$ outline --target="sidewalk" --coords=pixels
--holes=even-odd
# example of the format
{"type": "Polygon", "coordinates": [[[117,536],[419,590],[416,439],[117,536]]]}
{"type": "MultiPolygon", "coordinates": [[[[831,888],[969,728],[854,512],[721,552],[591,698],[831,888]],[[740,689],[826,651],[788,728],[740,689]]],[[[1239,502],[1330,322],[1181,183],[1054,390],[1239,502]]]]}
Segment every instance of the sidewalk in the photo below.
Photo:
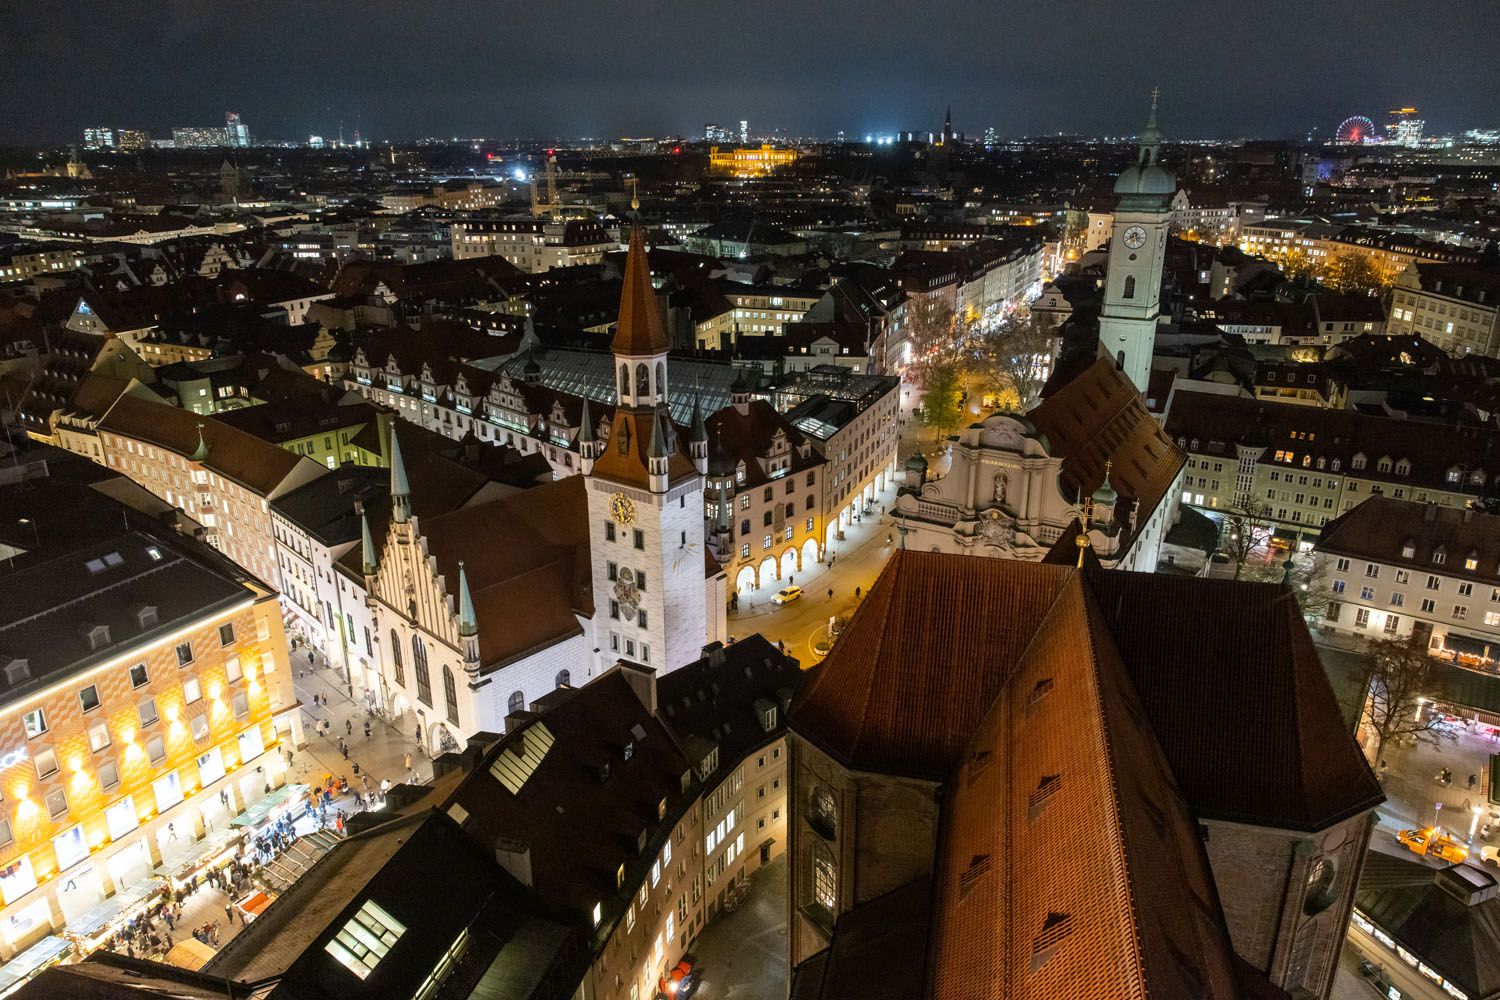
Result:
{"type": "MultiPolygon", "coordinates": [[[[407,759],[418,783],[430,782],[432,775],[431,759],[418,746],[404,718],[393,722],[367,715],[363,702],[350,698],[340,672],[316,651],[311,669],[308,664],[308,646],[302,645],[291,653],[294,682],[302,706],[305,747],[293,753],[291,781],[320,787],[326,775],[349,778],[350,794],[335,797],[333,806],[348,815],[356,811],[353,792],[363,790],[362,776],[368,775],[371,789],[377,791],[383,779],[393,785],[409,781],[407,759]],[[317,721],[327,719],[330,724],[328,734],[320,736],[316,731],[317,721]],[[340,751],[338,742],[341,737],[347,746],[347,754],[340,751]],[[315,703],[315,696],[327,699],[326,707],[315,703]],[[370,736],[365,736],[365,722],[370,724],[370,736]]],[[[299,832],[315,828],[315,824],[298,824],[299,832]]]]}

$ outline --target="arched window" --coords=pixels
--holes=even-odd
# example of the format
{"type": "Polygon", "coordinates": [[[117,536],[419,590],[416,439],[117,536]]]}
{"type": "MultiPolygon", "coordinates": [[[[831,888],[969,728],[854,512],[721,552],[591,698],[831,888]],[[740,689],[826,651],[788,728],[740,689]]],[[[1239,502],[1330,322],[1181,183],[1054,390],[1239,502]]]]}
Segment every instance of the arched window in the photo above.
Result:
{"type": "Polygon", "coordinates": [[[1125,354],[1123,350],[1117,352],[1116,359],[1118,369],[1123,370],[1125,363],[1125,354]]]}
{"type": "Polygon", "coordinates": [[[1135,296],[1136,278],[1132,275],[1126,275],[1124,285],[1123,298],[1132,300],[1135,296]]]}
{"type": "Polygon", "coordinates": [[[431,687],[425,645],[420,636],[414,635],[412,639],[415,678],[418,698],[421,702],[429,707],[433,706],[431,687]]]}
{"type": "Polygon", "coordinates": [[[636,365],[635,381],[636,379],[635,395],[638,401],[650,400],[650,382],[649,367],[644,362],[636,365]]]}
{"type": "Polygon", "coordinates": [[[772,512],[768,510],[763,513],[763,526],[770,526],[772,523],[772,512]]]}
{"type": "Polygon", "coordinates": [[[1324,857],[1316,861],[1309,870],[1306,886],[1307,890],[1304,900],[1304,914],[1311,915],[1321,912],[1337,901],[1338,895],[1336,891],[1337,877],[1337,868],[1334,858],[1324,857]]]}
{"type": "Polygon", "coordinates": [[[666,385],[665,364],[661,361],[656,362],[656,394],[665,398],[666,392],[666,385]]]}
{"type": "Polygon", "coordinates": [[[507,705],[508,709],[508,714],[514,715],[524,711],[525,707],[525,699],[522,691],[518,690],[510,694],[507,705]]]}
{"type": "Polygon", "coordinates": [[[404,687],[404,672],[402,658],[402,650],[397,631],[392,629],[390,633],[390,646],[392,653],[394,672],[394,677],[396,684],[404,687]]]}
{"type": "Polygon", "coordinates": [[[740,535],[748,535],[750,528],[750,522],[747,518],[741,521],[740,530],[740,535]]]}
{"type": "Polygon", "coordinates": [[[813,902],[831,917],[837,914],[838,898],[837,867],[827,847],[821,844],[815,844],[813,852],[812,885],[813,902]]]}
{"type": "Polygon", "coordinates": [[[453,672],[449,666],[443,665],[443,675],[447,720],[455,725],[459,725],[459,717],[455,679],[453,672]]]}
{"type": "Polygon", "coordinates": [[[567,668],[558,672],[555,679],[556,687],[570,686],[571,680],[570,672],[567,668]]]}
{"type": "Polygon", "coordinates": [[[794,503],[787,503],[785,506],[785,517],[789,519],[793,518],[795,514],[795,507],[794,503]]]}
{"type": "Polygon", "coordinates": [[[620,367],[619,388],[619,394],[622,399],[630,395],[630,387],[629,364],[622,363],[620,367]]]}
{"type": "Polygon", "coordinates": [[[815,786],[810,795],[808,806],[808,821],[810,826],[821,835],[830,839],[835,837],[837,830],[837,806],[831,790],[825,786],[815,786]]]}

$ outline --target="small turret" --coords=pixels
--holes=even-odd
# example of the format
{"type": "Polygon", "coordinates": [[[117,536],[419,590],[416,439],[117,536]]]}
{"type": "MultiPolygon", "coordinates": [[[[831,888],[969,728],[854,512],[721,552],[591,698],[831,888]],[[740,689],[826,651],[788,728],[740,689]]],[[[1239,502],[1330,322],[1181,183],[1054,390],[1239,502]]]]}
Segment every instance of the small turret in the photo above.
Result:
{"type": "Polygon", "coordinates": [[[663,414],[654,412],[651,416],[651,436],[648,447],[647,460],[650,488],[653,493],[663,493],[667,490],[669,462],[670,457],[669,434],[663,427],[663,421],[669,419],[663,414]]]}
{"type": "Polygon", "coordinates": [[[458,590],[459,606],[459,636],[463,649],[465,673],[471,676],[477,676],[480,666],[477,617],[466,573],[464,561],[460,560],[459,565],[458,590]]]}
{"type": "Polygon", "coordinates": [[[410,487],[400,448],[397,428],[392,426],[390,438],[390,467],[391,471],[390,492],[392,503],[392,517],[398,523],[405,523],[409,520],[411,513],[410,487]]]}
{"type": "Polygon", "coordinates": [[[197,424],[198,434],[198,445],[190,457],[190,460],[200,463],[206,461],[209,455],[209,449],[206,443],[203,432],[204,424],[200,422],[197,424]]]}
{"type": "Polygon", "coordinates": [[[361,503],[359,510],[361,525],[362,566],[363,575],[368,579],[374,577],[378,571],[378,558],[374,545],[366,511],[361,503]]]}
{"type": "Polygon", "coordinates": [[[580,419],[580,426],[577,440],[582,472],[585,476],[591,473],[594,464],[602,450],[602,444],[597,435],[587,398],[583,398],[580,419]]]}
{"type": "Polygon", "coordinates": [[[708,466],[708,436],[701,408],[700,394],[695,393],[694,397],[690,429],[688,437],[688,443],[690,456],[700,475],[706,474],[708,466]]]}
{"type": "Polygon", "coordinates": [[[731,403],[739,413],[744,414],[748,412],[748,407],[751,397],[751,389],[743,371],[738,371],[730,389],[731,403]]]}

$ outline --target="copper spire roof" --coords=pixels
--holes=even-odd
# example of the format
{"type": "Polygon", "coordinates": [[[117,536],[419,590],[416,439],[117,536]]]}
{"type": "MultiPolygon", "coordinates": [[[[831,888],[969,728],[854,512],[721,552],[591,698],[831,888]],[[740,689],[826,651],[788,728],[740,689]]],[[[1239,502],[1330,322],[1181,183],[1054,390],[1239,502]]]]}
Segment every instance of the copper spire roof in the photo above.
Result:
{"type": "Polygon", "coordinates": [[[651,279],[643,236],[639,227],[634,227],[631,232],[617,327],[612,343],[614,354],[633,357],[666,353],[668,349],[668,341],[657,306],[651,279]]]}

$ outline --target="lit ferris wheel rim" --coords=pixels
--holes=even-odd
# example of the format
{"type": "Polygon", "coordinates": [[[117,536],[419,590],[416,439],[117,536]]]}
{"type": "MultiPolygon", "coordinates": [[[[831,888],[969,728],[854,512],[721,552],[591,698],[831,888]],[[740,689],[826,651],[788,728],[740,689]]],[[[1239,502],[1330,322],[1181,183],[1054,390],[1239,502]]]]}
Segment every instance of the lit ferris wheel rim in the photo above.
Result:
{"type": "Polygon", "coordinates": [[[1375,125],[1370,118],[1360,115],[1347,117],[1338,127],[1335,133],[1335,142],[1355,144],[1366,142],[1375,136],[1375,125]]]}

